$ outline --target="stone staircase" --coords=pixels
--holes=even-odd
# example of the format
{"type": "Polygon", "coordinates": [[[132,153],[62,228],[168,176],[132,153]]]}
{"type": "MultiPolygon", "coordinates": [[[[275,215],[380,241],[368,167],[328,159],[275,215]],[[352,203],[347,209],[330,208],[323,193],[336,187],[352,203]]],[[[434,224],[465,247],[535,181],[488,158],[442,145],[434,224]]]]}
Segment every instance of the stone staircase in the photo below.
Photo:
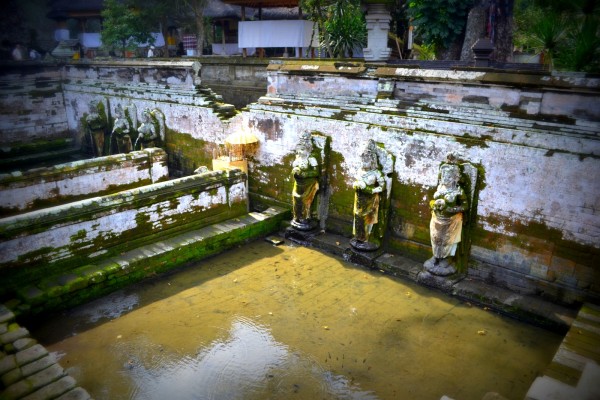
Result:
{"type": "Polygon", "coordinates": [[[0,400],[7,400],[87,400],[91,398],[86,390],[78,386],[76,382],[59,364],[55,355],[50,353],[34,339],[30,337],[28,330],[18,324],[15,320],[15,315],[0,303],[0,400]]]}

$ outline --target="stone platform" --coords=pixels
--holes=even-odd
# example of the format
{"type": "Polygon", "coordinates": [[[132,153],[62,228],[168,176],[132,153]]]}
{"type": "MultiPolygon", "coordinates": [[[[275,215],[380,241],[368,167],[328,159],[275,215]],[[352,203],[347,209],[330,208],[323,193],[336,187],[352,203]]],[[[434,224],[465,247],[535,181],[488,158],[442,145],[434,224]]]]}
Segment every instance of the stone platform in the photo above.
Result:
{"type": "MultiPolygon", "coordinates": [[[[373,261],[374,267],[385,273],[420,283],[506,315],[553,330],[567,333],[552,362],[547,368],[543,376],[536,379],[528,392],[525,400],[547,400],[600,399],[600,305],[584,304],[579,311],[546,301],[539,297],[523,295],[464,276],[432,277],[424,268],[422,263],[394,254],[384,253],[378,255],[373,261]]],[[[349,247],[349,238],[322,232],[310,240],[310,245],[338,256],[345,256],[349,247]]],[[[483,397],[486,399],[507,400],[500,397],[483,397]]],[[[442,399],[453,400],[444,396],[442,399]]]]}
{"type": "MultiPolygon", "coordinates": [[[[577,310],[549,302],[539,297],[520,294],[497,286],[491,285],[463,274],[456,274],[445,277],[433,276],[424,269],[423,264],[400,255],[382,252],[367,253],[369,263],[355,262],[360,265],[379,270],[390,275],[411,280],[418,283],[460,298],[483,307],[487,307],[503,314],[561,333],[566,333],[577,314],[577,310]]],[[[351,246],[348,238],[330,233],[321,232],[308,240],[298,244],[309,245],[344,258],[353,263],[347,255],[351,246]]],[[[288,236],[293,242],[293,237],[288,236]]]]}

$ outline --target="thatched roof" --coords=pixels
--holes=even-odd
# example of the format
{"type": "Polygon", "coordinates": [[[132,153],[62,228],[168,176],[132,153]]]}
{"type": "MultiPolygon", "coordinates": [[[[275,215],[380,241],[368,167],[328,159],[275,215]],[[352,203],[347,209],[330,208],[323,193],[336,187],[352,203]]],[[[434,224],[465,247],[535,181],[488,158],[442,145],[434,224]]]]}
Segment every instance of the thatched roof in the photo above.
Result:
{"type": "MultiPolygon", "coordinates": [[[[232,1],[226,0],[210,0],[204,10],[204,16],[213,18],[214,19],[224,19],[226,18],[241,19],[241,5],[235,5],[232,1]]],[[[298,6],[293,7],[274,7],[262,8],[261,15],[263,20],[275,20],[298,19],[298,6]]],[[[259,15],[258,8],[246,7],[245,12],[245,20],[257,20],[259,15]]]]}
{"type": "Polygon", "coordinates": [[[235,5],[248,7],[255,8],[282,7],[298,7],[299,1],[297,0],[223,0],[224,3],[235,5]]]}
{"type": "Polygon", "coordinates": [[[51,19],[65,19],[76,16],[100,16],[100,12],[104,7],[104,0],[50,0],[49,5],[50,11],[47,16],[51,19]]]}

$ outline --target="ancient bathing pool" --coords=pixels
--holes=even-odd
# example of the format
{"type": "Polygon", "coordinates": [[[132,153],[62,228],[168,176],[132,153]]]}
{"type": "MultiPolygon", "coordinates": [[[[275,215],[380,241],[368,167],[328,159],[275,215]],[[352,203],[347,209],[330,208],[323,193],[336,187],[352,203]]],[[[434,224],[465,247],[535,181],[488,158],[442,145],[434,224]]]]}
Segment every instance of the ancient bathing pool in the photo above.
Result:
{"type": "Polygon", "coordinates": [[[35,329],[33,333],[49,350],[62,356],[60,364],[97,400],[111,399],[439,399],[444,395],[458,400],[481,399],[487,392],[497,392],[508,399],[522,399],[536,376],[548,365],[561,340],[559,335],[503,317],[434,291],[373,271],[358,267],[314,249],[285,244],[277,247],[265,241],[258,241],[168,275],[149,280],[83,306],[73,309],[35,329]]]}

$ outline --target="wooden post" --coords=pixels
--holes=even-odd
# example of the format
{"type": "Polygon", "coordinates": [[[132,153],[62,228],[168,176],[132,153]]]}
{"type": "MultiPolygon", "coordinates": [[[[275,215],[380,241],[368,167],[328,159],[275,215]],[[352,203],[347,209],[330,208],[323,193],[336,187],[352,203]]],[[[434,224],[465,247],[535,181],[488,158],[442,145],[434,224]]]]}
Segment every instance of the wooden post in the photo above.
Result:
{"type": "MultiPolygon", "coordinates": [[[[241,20],[244,21],[245,21],[245,6],[242,6],[241,9],[241,20]]],[[[243,58],[246,58],[247,56],[247,49],[245,48],[242,49],[242,54],[243,58]]],[[[238,47],[239,45],[239,25],[238,27],[238,47]]]]}

